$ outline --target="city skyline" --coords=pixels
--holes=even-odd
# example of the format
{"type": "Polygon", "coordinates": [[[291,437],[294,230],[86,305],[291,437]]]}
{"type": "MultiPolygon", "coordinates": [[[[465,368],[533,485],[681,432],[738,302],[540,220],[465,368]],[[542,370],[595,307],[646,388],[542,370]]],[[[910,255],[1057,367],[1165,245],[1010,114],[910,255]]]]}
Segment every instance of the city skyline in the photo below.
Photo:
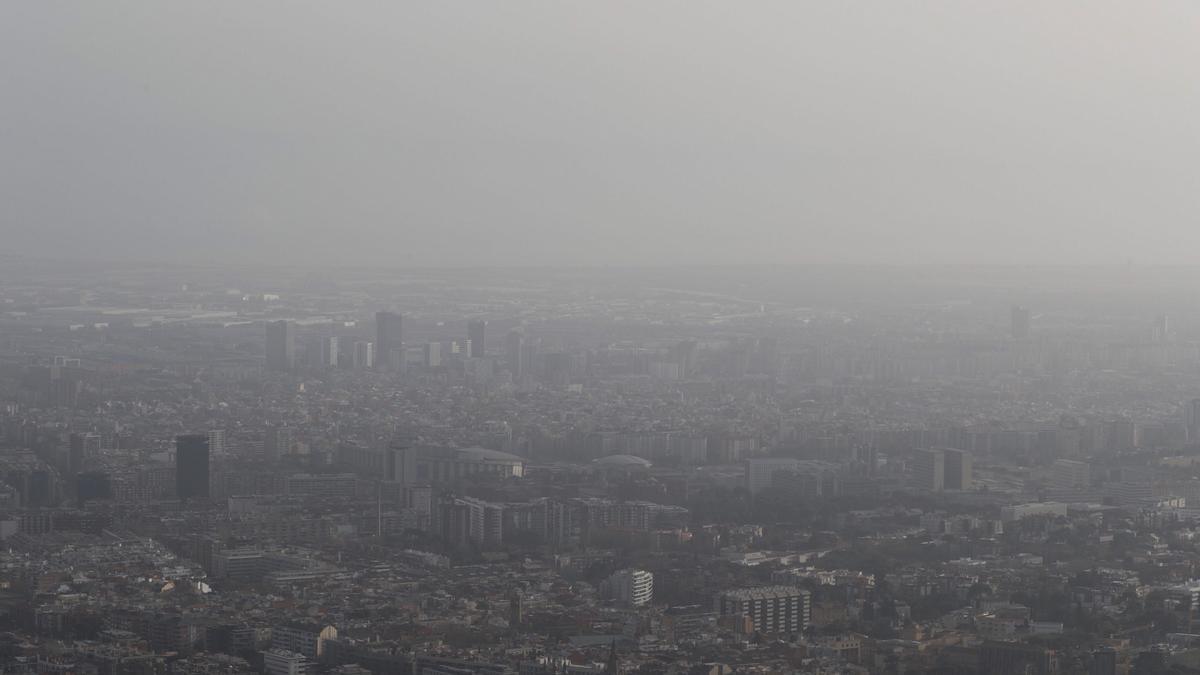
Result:
{"type": "Polygon", "coordinates": [[[328,675],[468,673],[472,675],[684,675],[741,672],[1133,673],[1200,654],[1180,629],[1193,618],[1197,589],[1192,578],[1200,528],[1200,325],[1190,271],[1157,269],[648,269],[623,271],[469,270],[413,273],[360,269],[316,275],[305,269],[100,265],[20,267],[3,262],[0,273],[0,560],[9,571],[11,613],[2,613],[5,669],[22,670],[31,656],[64,672],[134,661],[174,675],[208,672],[328,675]],[[389,364],[374,363],[376,341],[388,345],[389,364]]]}
{"type": "Polygon", "coordinates": [[[0,600],[1,675],[1200,675],[1200,237],[1197,3],[834,2],[750,0],[229,3],[61,0],[0,3],[0,600]]]}

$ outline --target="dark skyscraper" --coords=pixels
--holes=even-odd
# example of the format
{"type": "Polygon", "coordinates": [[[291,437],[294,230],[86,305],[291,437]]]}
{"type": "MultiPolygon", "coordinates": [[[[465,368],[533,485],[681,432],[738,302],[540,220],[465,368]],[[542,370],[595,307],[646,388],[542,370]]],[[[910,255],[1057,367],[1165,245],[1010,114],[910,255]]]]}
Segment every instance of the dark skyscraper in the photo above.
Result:
{"type": "Polygon", "coordinates": [[[290,322],[282,320],[268,323],[266,327],[266,365],[269,370],[278,371],[288,371],[294,367],[295,355],[294,332],[290,322]]]}
{"type": "Polygon", "coordinates": [[[473,358],[483,358],[486,352],[486,332],[487,322],[484,320],[473,320],[468,322],[467,326],[468,338],[470,341],[470,352],[469,356],[473,358]]]}
{"type": "Polygon", "coordinates": [[[914,484],[918,487],[931,492],[942,492],[945,488],[945,453],[939,449],[918,449],[912,465],[914,484]]]}
{"type": "Polygon", "coordinates": [[[524,374],[525,368],[525,361],[524,338],[520,332],[516,331],[510,331],[506,337],[506,345],[508,368],[514,378],[518,378],[524,374]]]}
{"type": "Polygon", "coordinates": [[[176,485],[178,498],[185,501],[192,499],[207,499],[210,495],[209,466],[209,439],[205,433],[176,436],[176,485]]]}
{"type": "Polygon", "coordinates": [[[376,313],[376,335],[374,359],[377,367],[384,370],[398,370],[403,364],[403,337],[402,328],[403,320],[402,315],[392,312],[382,311],[376,313]]]}
{"type": "Polygon", "coordinates": [[[1021,306],[1013,306],[1011,313],[1011,336],[1015,339],[1022,340],[1029,338],[1031,327],[1031,314],[1029,309],[1021,306]]]}
{"type": "Polygon", "coordinates": [[[337,367],[339,364],[339,355],[340,349],[339,338],[336,336],[322,338],[320,345],[321,353],[321,367],[337,367]]]}
{"type": "Polygon", "coordinates": [[[353,366],[355,370],[371,369],[375,367],[375,358],[374,343],[367,341],[358,341],[353,344],[352,359],[353,366]]]}
{"type": "Polygon", "coordinates": [[[99,454],[100,448],[100,436],[96,434],[84,434],[72,433],[69,438],[68,471],[70,480],[74,480],[75,476],[84,470],[87,460],[99,454]]]}
{"type": "Polygon", "coordinates": [[[75,496],[79,498],[78,483],[80,474],[84,471],[89,459],[96,457],[100,451],[100,435],[91,433],[87,434],[72,433],[69,437],[67,484],[72,489],[75,496]]]}
{"type": "Polygon", "coordinates": [[[944,488],[950,490],[970,490],[972,486],[972,458],[970,454],[963,450],[947,448],[943,450],[944,462],[944,488]]]}
{"type": "Polygon", "coordinates": [[[89,471],[79,474],[76,478],[76,496],[77,504],[83,505],[92,500],[111,499],[111,482],[108,474],[101,471],[89,471]]]}

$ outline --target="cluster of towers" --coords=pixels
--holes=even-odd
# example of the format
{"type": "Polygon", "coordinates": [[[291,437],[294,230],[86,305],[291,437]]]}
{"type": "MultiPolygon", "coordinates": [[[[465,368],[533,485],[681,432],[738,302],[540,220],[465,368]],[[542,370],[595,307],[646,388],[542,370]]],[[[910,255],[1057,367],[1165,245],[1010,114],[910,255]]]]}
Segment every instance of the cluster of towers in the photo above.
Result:
{"type": "MultiPolygon", "coordinates": [[[[374,340],[356,340],[350,344],[345,344],[339,335],[326,335],[310,345],[308,363],[325,367],[344,367],[390,371],[402,370],[406,365],[409,347],[404,340],[405,321],[402,314],[390,311],[376,312],[374,340]]],[[[266,329],[265,363],[268,370],[279,372],[291,371],[297,367],[296,330],[292,322],[285,320],[267,322],[266,329]]],[[[466,340],[454,342],[454,349],[464,356],[471,358],[481,358],[486,354],[487,334],[487,320],[473,320],[468,322],[466,340]]],[[[421,357],[425,365],[436,366],[442,362],[442,345],[436,341],[421,345],[421,357]]]]}

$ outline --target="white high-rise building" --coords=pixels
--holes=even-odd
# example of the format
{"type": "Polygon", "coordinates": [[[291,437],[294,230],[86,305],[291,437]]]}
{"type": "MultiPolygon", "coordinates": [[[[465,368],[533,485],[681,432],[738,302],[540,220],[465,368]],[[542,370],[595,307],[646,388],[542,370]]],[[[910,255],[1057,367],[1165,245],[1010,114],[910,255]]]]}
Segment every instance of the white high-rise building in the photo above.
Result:
{"type": "Polygon", "coordinates": [[[226,450],[225,439],[225,430],[211,430],[207,432],[209,451],[211,455],[220,455],[225,454],[226,450]]]}
{"type": "Polygon", "coordinates": [[[1090,486],[1090,465],[1086,462],[1067,459],[1057,459],[1051,469],[1050,482],[1053,489],[1060,491],[1085,490],[1090,486]]]}
{"type": "Polygon", "coordinates": [[[647,571],[634,569],[625,569],[614,573],[602,582],[600,589],[603,596],[629,606],[642,606],[650,603],[653,598],[653,574],[647,571]]]}

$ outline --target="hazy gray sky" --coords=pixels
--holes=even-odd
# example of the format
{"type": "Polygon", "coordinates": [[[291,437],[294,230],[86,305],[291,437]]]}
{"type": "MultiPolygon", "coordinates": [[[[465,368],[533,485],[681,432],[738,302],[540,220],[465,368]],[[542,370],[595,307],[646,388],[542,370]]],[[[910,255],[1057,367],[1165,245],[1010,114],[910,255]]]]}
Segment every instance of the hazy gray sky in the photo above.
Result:
{"type": "Polygon", "coordinates": [[[1200,2],[1171,2],[696,1],[161,2],[0,2],[0,251],[40,255],[419,264],[588,264],[808,262],[1200,262],[1200,2]]]}

